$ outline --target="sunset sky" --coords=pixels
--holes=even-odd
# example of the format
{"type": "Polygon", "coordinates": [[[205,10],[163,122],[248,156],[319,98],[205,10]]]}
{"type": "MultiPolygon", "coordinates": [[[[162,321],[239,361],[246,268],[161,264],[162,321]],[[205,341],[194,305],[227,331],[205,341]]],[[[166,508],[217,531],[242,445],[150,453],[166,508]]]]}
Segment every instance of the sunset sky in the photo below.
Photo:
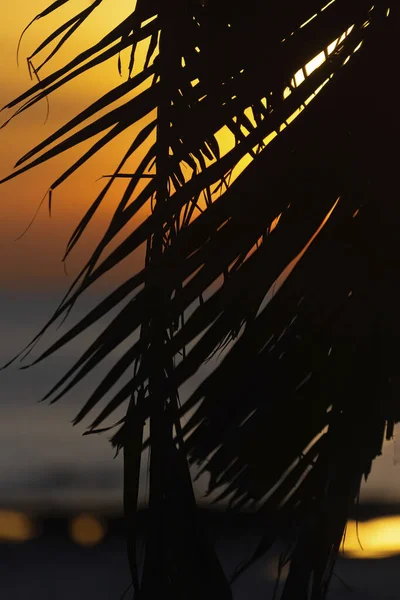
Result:
{"type": "MultiPolygon", "coordinates": [[[[72,150],[36,169],[0,186],[0,249],[8,258],[0,262],[0,278],[3,289],[28,289],[40,285],[42,289],[65,288],[106,225],[112,213],[112,207],[122,188],[117,184],[105,201],[104,207],[67,264],[70,277],[66,278],[61,261],[65,246],[76,225],[103,186],[105,181],[96,181],[100,176],[113,170],[126,147],[132,133],[122,136],[85,165],[54,193],[52,215],[50,219],[46,200],[32,226],[21,240],[14,242],[27,226],[50,185],[74,159],[80,156],[91,143],[72,150]]],[[[121,83],[115,58],[56,92],[50,100],[50,116],[45,124],[46,104],[42,101],[0,130],[0,177],[6,177],[21,156],[111,88],[121,83]]],[[[17,42],[24,27],[37,13],[49,4],[48,0],[16,0],[11,10],[5,12],[2,27],[2,51],[0,57],[0,106],[4,105],[32,85],[27,69],[26,58],[53,29],[62,23],[73,9],[62,9],[52,16],[35,22],[23,38],[20,51],[20,67],[16,62],[17,42]]],[[[130,0],[115,2],[105,0],[92,16],[63,48],[46,73],[64,64],[86,45],[98,41],[110,26],[119,22],[133,6],[130,0]]],[[[84,7],[86,3],[73,1],[67,4],[76,9],[84,7]]],[[[0,113],[0,124],[12,113],[0,113]]]]}
{"type": "MultiPolygon", "coordinates": [[[[113,171],[134,133],[134,127],[124,133],[87,163],[54,193],[52,216],[49,220],[46,200],[28,233],[19,242],[13,242],[26,228],[52,182],[92,144],[95,138],[0,187],[0,232],[1,246],[7,254],[7,260],[0,264],[0,276],[4,286],[13,289],[25,289],[38,284],[47,288],[65,288],[72,279],[66,278],[61,261],[63,250],[73,230],[105,183],[97,178],[113,171]]],[[[17,159],[106,92],[122,82],[117,67],[117,57],[110,60],[56,91],[50,98],[50,112],[48,120],[44,123],[47,109],[45,101],[37,104],[0,130],[0,149],[1,155],[0,178],[9,175],[17,159]]],[[[88,4],[82,0],[72,0],[52,15],[34,22],[23,38],[19,56],[19,68],[16,63],[16,49],[20,34],[31,19],[48,5],[48,0],[17,0],[5,17],[2,53],[0,57],[0,106],[4,105],[32,85],[27,69],[26,58],[48,35],[69,17],[88,4]]],[[[132,0],[105,0],[63,47],[40,75],[43,76],[66,63],[81,50],[101,39],[102,35],[129,14],[133,7],[132,0]]],[[[74,275],[105,228],[125,184],[119,181],[111,190],[98,214],[67,264],[69,275],[74,275]]],[[[293,76],[296,87],[301,85],[305,77],[314,71],[336,47],[338,40],[332,40],[331,44],[293,76]]],[[[225,127],[215,134],[223,155],[233,144],[233,134],[225,127]]],[[[143,60],[147,42],[139,43],[136,59],[138,71],[143,60]]],[[[247,154],[234,170],[231,182],[250,161],[247,154]]],[[[302,106],[281,125],[281,130],[290,124],[306,106],[302,106]]],[[[112,281],[126,273],[123,267],[111,275],[112,281]]],[[[129,49],[122,56],[122,65],[128,65],[129,49]]],[[[266,145],[274,139],[276,131],[263,140],[266,145]]],[[[145,206],[137,218],[147,215],[150,208],[145,206]]],[[[13,112],[0,114],[0,124],[13,112]]],[[[252,115],[249,108],[245,115],[252,121],[252,115]]],[[[36,57],[33,65],[38,66],[40,60],[36,57]]],[[[286,88],[284,97],[290,94],[290,89],[286,88]]],[[[340,39],[351,31],[351,27],[340,39]]],[[[312,100],[313,94],[304,104],[312,100]]]]}
{"type": "MultiPolygon", "coordinates": [[[[66,244],[75,227],[104,184],[104,180],[96,181],[101,175],[113,172],[133,133],[129,131],[87,163],[54,193],[51,219],[45,201],[28,232],[18,241],[14,241],[26,228],[51,184],[91,143],[79,147],[27,173],[0,186],[0,321],[3,343],[0,348],[1,364],[29,341],[49,316],[108,223],[124,184],[117,184],[106,199],[103,207],[67,263],[68,271],[66,275],[61,261],[66,244]]],[[[78,396],[67,416],[64,409],[48,409],[48,420],[43,419],[43,409],[37,412],[39,426],[35,430],[34,417],[36,407],[33,403],[48,389],[47,372],[51,374],[51,382],[62,375],[68,360],[76,356],[79,350],[75,346],[36,375],[14,373],[3,375],[0,409],[0,443],[9,448],[10,441],[18,435],[21,412],[15,399],[22,398],[25,406],[30,402],[31,428],[36,436],[33,446],[22,432],[18,458],[21,469],[29,453],[36,452],[39,462],[45,460],[38,450],[45,423],[63,440],[59,454],[60,465],[65,463],[65,448],[78,444],[76,450],[69,450],[69,461],[78,461],[78,454],[85,447],[92,451],[100,445],[112,456],[106,440],[90,442],[69,425],[82,398],[78,396]],[[25,455],[21,450],[26,442],[25,455]]],[[[45,125],[46,104],[42,101],[0,130],[0,178],[7,176],[21,156],[104,93],[121,82],[116,58],[58,91],[50,98],[50,115],[45,125]]],[[[38,12],[48,6],[49,0],[14,0],[11,9],[4,11],[2,25],[2,50],[0,54],[0,106],[4,105],[31,85],[25,58],[74,9],[86,5],[82,0],[68,2],[73,8],[60,9],[55,15],[34,23],[23,39],[20,51],[20,67],[16,63],[16,50],[19,36],[26,25],[38,12]]],[[[63,64],[85,46],[101,39],[102,35],[132,10],[132,0],[104,0],[103,4],[62,50],[47,72],[63,64]]],[[[384,493],[400,500],[400,467],[393,471],[393,463],[397,461],[394,443],[385,444],[385,455],[377,461],[371,480],[371,493],[384,493]]],[[[109,276],[104,285],[110,287],[128,272],[121,270],[109,276]]],[[[8,113],[0,113],[0,125],[6,119],[8,113]]],[[[0,475],[7,466],[0,461],[0,475]]],[[[129,269],[136,268],[140,263],[131,263],[129,269]]],[[[143,217],[147,209],[138,216],[143,217]]]]}

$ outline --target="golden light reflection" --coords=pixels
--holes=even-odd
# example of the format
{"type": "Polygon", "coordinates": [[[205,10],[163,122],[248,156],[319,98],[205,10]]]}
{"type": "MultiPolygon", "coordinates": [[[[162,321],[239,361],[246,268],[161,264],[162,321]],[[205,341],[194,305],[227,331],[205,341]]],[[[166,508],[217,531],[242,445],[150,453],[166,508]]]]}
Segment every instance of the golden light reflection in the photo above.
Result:
{"type": "Polygon", "coordinates": [[[95,517],[89,514],[81,514],[73,519],[70,524],[70,535],[74,542],[80,545],[89,547],[99,544],[104,537],[105,533],[105,529],[102,523],[95,517]]]}
{"type": "Polygon", "coordinates": [[[36,535],[36,529],[32,520],[28,515],[20,512],[8,510],[0,510],[0,542],[24,542],[33,539],[36,535]]]}
{"type": "Polygon", "coordinates": [[[379,559],[386,558],[400,554],[400,516],[387,516],[364,521],[358,523],[358,528],[355,521],[349,521],[345,535],[343,539],[341,549],[345,558],[360,559],[379,559]]]}

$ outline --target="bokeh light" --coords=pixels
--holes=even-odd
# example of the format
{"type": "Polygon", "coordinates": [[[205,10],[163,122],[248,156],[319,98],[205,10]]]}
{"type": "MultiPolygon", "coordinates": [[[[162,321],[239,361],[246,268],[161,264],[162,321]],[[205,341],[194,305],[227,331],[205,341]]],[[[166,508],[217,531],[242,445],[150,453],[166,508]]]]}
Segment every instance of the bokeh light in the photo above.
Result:
{"type": "Polygon", "coordinates": [[[24,542],[33,539],[36,535],[36,528],[34,523],[28,515],[20,512],[9,510],[0,510],[0,542],[24,542]]]}
{"type": "Polygon", "coordinates": [[[81,514],[70,521],[70,535],[74,542],[83,546],[94,546],[101,542],[105,534],[105,527],[95,516],[88,514],[81,514]]]}

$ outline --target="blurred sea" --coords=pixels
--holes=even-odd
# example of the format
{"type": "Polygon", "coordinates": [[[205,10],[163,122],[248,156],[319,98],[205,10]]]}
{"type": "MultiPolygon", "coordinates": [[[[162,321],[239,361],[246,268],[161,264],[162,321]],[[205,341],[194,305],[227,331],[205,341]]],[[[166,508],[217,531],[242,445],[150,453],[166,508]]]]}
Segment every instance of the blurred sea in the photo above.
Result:
{"type": "MultiPolygon", "coordinates": [[[[23,363],[17,361],[0,373],[0,507],[27,507],[55,509],[92,506],[118,511],[121,507],[122,477],[122,457],[116,456],[108,440],[116,430],[100,435],[82,436],[86,428],[105,405],[107,398],[89,416],[83,423],[73,428],[71,422],[104,374],[124,350],[123,344],[93,372],[84,379],[73,392],[53,405],[38,402],[62,376],[105,326],[107,321],[88,330],[79,341],[75,341],[32,368],[20,370],[20,367],[32,361],[74,323],[84,316],[93,305],[99,301],[99,297],[89,297],[77,304],[66,322],[58,332],[54,326],[23,363]]],[[[26,346],[45,324],[61,299],[61,295],[45,293],[0,294],[0,366],[9,361],[26,346]]],[[[182,390],[182,396],[186,398],[199,382],[214,366],[209,362],[182,390]]],[[[127,406],[121,406],[104,425],[113,424],[121,417],[127,406]]],[[[201,499],[206,489],[206,480],[203,476],[196,484],[196,491],[201,499]]],[[[144,455],[142,479],[145,483],[146,459],[144,455]]],[[[129,370],[120,385],[124,384],[130,375],[129,370]]]]}
{"type": "MultiPolygon", "coordinates": [[[[18,361],[0,373],[0,506],[30,506],[51,508],[97,506],[118,510],[121,506],[122,460],[120,456],[114,458],[114,452],[108,441],[109,434],[81,436],[90,422],[91,415],[81,424],[73,428],[71,422],[99,379],[123,350],[122,346],[94,372],[86,377],[74,391],[53,405],[38,402],[103,328],[105,324],[93,327],[77,341],[71,343],[56,354],[29,369],[20,370],[18,361]]],[[[27,344],[46,322],[61,299],[61,294],[33,293],[0,294],[0,364],[6,363],[27,344]]],[[[372,474],[363,489],[362,501],[400,502],[400,470],[397,464],[395,441],[385,443],[383,455],[375,461],[372,474]]],[[[58,332],[54,328],[34,350],[25,364],[32,360],[73,323],[85,315],[88,309],[98,301],[99,297],[88,297],[85,301],[77,304],[67,321],[58,332]]],[[[188,382],[182,392],[183,401],[207,373],[214,368],[216,361],[210,361],[188,382]]],[[[207,476],[196,482],[195,490],[201,502],[206,488],[207,476]]],[[[107,423],[115,423],[123,413],[124,406],[107,423]]],[[[93,411],[93,419],[98,412],[100,408],[93,411]]]]}
{"type": "MultiPolygon", "coordinates": [[[[103,521],[105,534],[99,543],[91,546],[76,543],[67,532],[68,523],[66,518],[55,518],[44,521],[41,536],[24,543],[0,543],[0,596],[10,600],[88,600],[119,600],[130,583],[129,572],[121,524],[118,519],[103,521]]],[[[367,560],[339,558],[334,570],[328,600],[397,600],[399,596],[399,581],[400,555],[391,558],[367,560]]],[[[202,515],[205,528],[213,540],[225,572],[229,578],[240,562],[247,558],[254,549],[263,529],[261,522],[237,518],[228,521],[219,515],[202,515]]],[[[272,600],[276,578],[280,547],[276,545],[269,554],[258,561],[233,584],[233,600],[272,600]]],[[[288,572],[284,569],[281,575],[281,582],[285,580],[288,572]]],[[[130,592],[124,599],[133,600],[130,592]]],[[[210,597],[214,596],[211,588],[210,597]]]]}
{"type": "MultiPolygon", "coordinates": [[[[28,370],[18,370],[18,363],[0,372],[0,594],[8,600],[21,600],[28,597],[32,600],[88,600],[118,600],[130,581],[120,518],[122,491],[122,457],[115,457],[106,435],[81,436],[90,420],[74,428],[71,422],[99,378],[123,349],[119,347],[115,356],[104,362],[98,371],[87,377],[74,392],[52,406],[37,402],[63,374],[103,326],[97,326],[84,335],[80,343],[74,342],[54,356],[28,370]],[[82,544],[72,537],[71,523],[76,516],[85,512],[97,515],[101,529],[95,545],[82,544]],[[32,515],[35,531],[32,535],[26,535],[29,527],[23,515],[32,515]],[[1,527],[13,530],[14,540],[2,534],[1,527]],[[19,544],[16,538],[20,533],[25,542],[19,544]]],[[[387,559],[339,560],[332,583],[329,600],[394,600],[400,597],[398,578],[400,559],[395,556],[387,559]]],[[[27,294],[0,294],[0,363],[4,364],[23,348],[46,322],[60,299],[57,294],[33,293],[27,294]]],[[[262,523],[239,521],[226,522],[219,514],[205,517],[207,526],[228,575],[253,550],[262,530],[262,523]]],[[[363,518],[373,518],[385,504],[390,513],[390,502],[400,506],[400,471],[397,466],[395,442],[385,443],[383,455],[375,461],[372,475],[363,489],[361,502],[378,501],[382,507],[368,510],[363,518]]],[[[258,600],[271,598],[274,586],[279,549],[275,549],[269,558],[263,559],[234,585],[234,600],[258,600]]],[[[32,359],[71,324],[84,315],[97,298],[76,305],[76,310],[61,330],[48,336],[32,354],[32,359]]],[[[182,390],[183,400],[216,364],[210,361],[182,390]]],[[[208,478],[204,477],[195,483],[197,498],[202,502],[208,478]]],[[[116,422],[121,414],[120,410],[110,422],[116,422]]],[[[142,474],[143,484],[146,476],[144,468],[142,474]]]]}

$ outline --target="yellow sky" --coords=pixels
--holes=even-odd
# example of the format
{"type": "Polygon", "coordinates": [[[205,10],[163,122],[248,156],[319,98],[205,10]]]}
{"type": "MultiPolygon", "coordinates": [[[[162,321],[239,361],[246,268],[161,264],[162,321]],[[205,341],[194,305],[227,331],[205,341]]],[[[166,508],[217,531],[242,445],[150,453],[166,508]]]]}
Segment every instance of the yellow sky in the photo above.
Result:
{"type": "MultiPolygon", "coordinates": [[[[54,193],[51,220],[45,203],[27,234],[19,242],[13,242],[25,229],[50,185],[74,159],[81,155],[93,142],[70,151],[38,168],[0,186],[0,252],[6,259],[0,258],[0,279],[2,288],[21,289],[66,287],[105,227],[112,212],[112,208],[124,186],[117,184],[105,202],[103,208],[67,264],[70,276],[66,278],[61,261],[65,246],[74,228],[106,181],[96,181],[100,176],[113,170],[124,151],[132,134],[131,130],[85,165],[54,193]]],[[[0,177],[8,176],[19,157],[108,90],[121,82],[115,59],[80,78],[54,94],[50,100],[50,117],[45,125],[46,107],[45,102],[40,103],[17,118],[0,131],[0,177]]],[[[16,63],[16,49],[19,35],[28,22],[40,11],[49,5],[49,0],[15,0],[11,9],[3,14],[2,31],[2,51],[0,55],[0,106],[4,105],[31,85],[25,59],[47,35],[71,13],[87,4],[86,0],[71,0],[69,9],[61,10],[54,16],[35,22],[24,38],[21,47],[19,69],[16,63]]],[[[132,0],[104,0],[104,4],[99,8],[54,61],[52,68],[62,65],[86,44],[96,42],[113,25],[118,23],[132,8],[132,0]]],[[[1,114],[0,123],[5,119],[1,114]]]]}
{"type": "MultiPolygon", "coordinates": [[[[67,263],[69,278],[65,276],[61,260],[66,243],[80,219],[105,184],[97,178],[113,171],[131,140],[134,132],[132,127],[95,156],[54,192],[51,220],[45,202],[29,231],[17,242],[13,242],[25,229],[53,181],[91,145],[95,138],[35,169],[0,186],[0,251],[7,260],[0,260],[0,279],[3,289],[66,288],[92,250],[109,220],[126,184],[123,180],[115,184],[92,223],[67,263]]],[[[0,132],[0,178],[8,176],[17,159],[107,91],[121,82],[116,58],[96,68],[51,95],[49,119],[44,123],[47,108],[45,100],[19,116],[0,132]]],[[[63,8],[47,18],[36,21],[26,34],[21,45],[19,69],[16,63],[16,49],[20,33],[36,14],[48,6],[51,0],[15,0],[12,9],[5,13],[1,32],[3,45],[0,61],[0,106],[4,105],[31,85],[25,59],[47,35],[68,18],[87,5],[87,0],[70,0],[63,8]]],[[[105,0],[61,50],[44,75],[67,62],[82,49],[94,43],[132,11],[134,0],[105,0]]],[[[301,85],[305,77],[318,67],[335,48],[339,40],[335,40],[292,78],[292,85],[301,85]]],[[[216,134],[222,155],[233,145],[233,134],[225,127],[216,134]]],[[[280,126],[280,131],[289,125],[313,98],[314,94],[280,126]]],[[[252,159],[247,154],[235,168],[231,182],[252,159]]],[[[109,275],[113,280],[127,274],[125,265],[109,275]]],[[[264,141],[265,145],[273,140],[277,133],[272,131],[264,141]]],[[[146,205],[135,221],[148,214],[150,208],[146,205]]],[[[0,123],[10,114],[2,113],[0,123]]],[[[290,94],[290,88],[285,89],[284,98],[290,94]]],[[[253,119],[249,108],[247,117],[253,119]]],[[[351,32],[352,26],[341,38],[351,32]]]]}

